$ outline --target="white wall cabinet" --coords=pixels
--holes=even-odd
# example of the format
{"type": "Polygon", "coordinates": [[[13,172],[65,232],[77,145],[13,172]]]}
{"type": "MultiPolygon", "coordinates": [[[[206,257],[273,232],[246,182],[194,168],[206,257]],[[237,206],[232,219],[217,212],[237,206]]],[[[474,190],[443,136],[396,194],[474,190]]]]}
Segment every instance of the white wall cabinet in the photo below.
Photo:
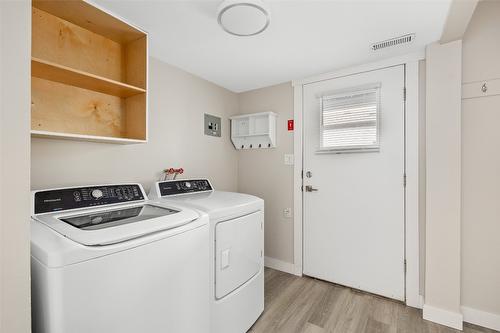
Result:
{"type": "Polygon", "coordinates": [[[236,149],[248,149],[271,148],[276,147],[276,121],[277,115],[273,112],[260,112],[262,113],[245,114],[231,117],[231,139],[236,149]]]}

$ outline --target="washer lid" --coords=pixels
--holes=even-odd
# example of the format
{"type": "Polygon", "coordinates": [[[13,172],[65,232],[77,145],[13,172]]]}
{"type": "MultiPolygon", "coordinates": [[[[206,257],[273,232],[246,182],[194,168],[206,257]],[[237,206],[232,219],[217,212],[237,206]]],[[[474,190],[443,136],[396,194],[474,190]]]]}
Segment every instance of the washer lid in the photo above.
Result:
{"type": "Polygon", "coordinates": [[[63,212],[35,215],[34,219],[44,224],[68,238],[74,241],[87,246],[106,245],[117,243],[149,234],[181,226],[199,218],[199,214],[192,210],[173,207],[166,204],[149,202],[137,204],[129,204],[115,205],[111,207],[103,207],[67,212],[63,212]]]}
{"type": "Polygon", "coordinates": [[[177,201],[203,211],[209,214],[211,222],[217,222],[252,213],[264,209],[264,201],[256,196],[241,193],[220,191],[213,191],[215,192],[201,193],[197,193],[181,196],[165,197],[165,199],[177,201]]]}

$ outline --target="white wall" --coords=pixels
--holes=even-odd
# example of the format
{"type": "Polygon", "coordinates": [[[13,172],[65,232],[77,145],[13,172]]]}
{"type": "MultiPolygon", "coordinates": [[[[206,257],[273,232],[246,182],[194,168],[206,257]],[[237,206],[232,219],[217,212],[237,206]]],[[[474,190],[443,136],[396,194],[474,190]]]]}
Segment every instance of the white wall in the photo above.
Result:
{"type": "Polygon", "coordinates": [[[470,82],[496,78],[500,78],[500,64],[499,60],[500,50],[500,43],[498,43],[498,35],[500,32],[500,21],[499,17],[500,7],[500,2],[495,0],[484,0],[479,2],[474,13],[463,38],[463,82],[470,82]]]}
{"type": "Polygon", "coordinates": [[[43,139],[32,139],[31,181],[33,189],[86,184],[132,181],[142,183],[148,191],[150,184],[159,177],[161,170],[170,167],[183,167],[185,171],[184,177],[209,177],[218,190],[237,190],[237,154],[230,142],[229,116],[238,113],[238,99],[236,94],[153,58],[150,58],[149,79],[149,140],[148,144],[122,145],[43,139]],[[222,138],[203,135],[203,116],[204,112],[223,117],[222,138]]]}
{"type": "Polygon", "coordinates": [[[460,255],[461,167],[461,77],[462,45],[460,40],[444,44],[435,43],[428,46],[426,54],[426,215],[426,250],[424,318],[457,328],[462,328],[462,319],[460,307],[460,255]]]}
{"type": "Polygon", "coordinates": [[[30,332],[30,289],[29,266],[30,261],[29,236],[29,155],[30,143],[29,139],[30,105],[31,2],[27,1],[0,1],[0,158],[0,332],[11,333],[30,332]]]}
{"type": "MultiPolygon", "coordinates": [[[[470,318],[470,309],[481,312],[483,317],[490,318],[490,327],[500,330],[500,178],[500,133],[498,125],[500,121],[500,95],[467,99],[462,100],[462,302],[465,320],[478,324],[486,325],[486,322],[477,322],[475,317],[470,318]]],[[[463,83],[493,79],[500,79],[500,6],[500,1],[480,1],[463,38],[463,83]]]]}
{"type": "Polygon", "coordinates": [[[256,195],[265,199],[265,256],[290,264],[294,262],[293,223],[293,218],[285,218],[282,210],[289,207],[293,213],[293,166],[284,164],[284,154],[293,154],[293,132],[287,131],[287,119],[293,119],[293,85],[289,82],[278,85],[255,90],[239,94],[239,114],[268,111],[272,111],[278,114],[277,121],[277,148],[271,149],[239,150],[238,177],[238,191],[256,195]]]}

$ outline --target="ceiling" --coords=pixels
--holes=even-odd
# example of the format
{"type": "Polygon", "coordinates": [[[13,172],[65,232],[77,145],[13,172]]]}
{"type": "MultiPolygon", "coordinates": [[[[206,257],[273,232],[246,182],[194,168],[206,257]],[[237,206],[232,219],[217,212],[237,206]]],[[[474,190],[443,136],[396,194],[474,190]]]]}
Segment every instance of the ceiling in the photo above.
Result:
{"type": "Polygon", "coordinates": [[[451,0],[323,0],[267,1],[271,11],[271,24],[264,33],[251,37],[236,37],[225,32],[217,25],[216,10],[220,1],[155,1],[93,0],[97,3],[150,33],[150,55],[235,92],[241,92],[322,73],[336,69],[398,55],[423,50],[425,45],[440,38],[451,0]],[[411,44],[373,52],[370,48],[371,43],[399,36],[408,33],[416,33],[416,40],[411,44]]]}

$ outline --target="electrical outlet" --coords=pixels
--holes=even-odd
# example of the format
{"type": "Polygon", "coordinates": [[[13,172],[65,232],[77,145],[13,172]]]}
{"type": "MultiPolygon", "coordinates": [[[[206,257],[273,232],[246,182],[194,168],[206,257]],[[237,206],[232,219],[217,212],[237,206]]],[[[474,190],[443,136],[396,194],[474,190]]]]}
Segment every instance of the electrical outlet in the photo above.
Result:
{"type": "Polygon", "coordinates": [[[287,165],[294,165],[294,155],[292,154],[284,154],[284,164],[287,165]]]}
{"type": "Polygon", "coordinates": [[[292,212],[291,208],[285,208],[283,211],[283,216],[286,218],[292,218],[292,212]]]}

